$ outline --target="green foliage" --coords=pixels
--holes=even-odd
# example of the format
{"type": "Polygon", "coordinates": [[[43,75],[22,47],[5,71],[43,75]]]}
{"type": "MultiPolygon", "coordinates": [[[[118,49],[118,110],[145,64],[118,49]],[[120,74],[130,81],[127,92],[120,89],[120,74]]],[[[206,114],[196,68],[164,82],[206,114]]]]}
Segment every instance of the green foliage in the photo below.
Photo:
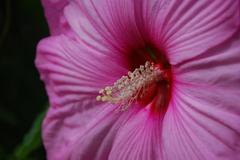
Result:
{"type": "Polygon", "coordinates": [[[36,118],[33,124],[31,129],[29,131],[24,137],[23,141],[22,142],[16,149],[14,153],[14,158],[18,160],[22,160],[31,159],[28,156],[35,150],[39,148],[41,145],[41,127],[42,121],[44,117],[45,113],[45,111],[41,113],[36,117],[36,118]]]}
{"type": "Polygon", "coordinates": [[[48,29],[40,0],[0,0],[0,67],[1,77],[0,82],[1,86],[0,101],[0,124],[1,128],[0,137],[0,160],[28,160],[32,159],[37,160],[45,160],[45,152],[41,140],[41,123],[44,113],[37,116],[42,110],[46,110],[44,105],[47,101],[47,97],[45,93],[44,86],[40,80],[39,75],[34,64],[37,43],[43,38],[48,36],[48,29]]]}

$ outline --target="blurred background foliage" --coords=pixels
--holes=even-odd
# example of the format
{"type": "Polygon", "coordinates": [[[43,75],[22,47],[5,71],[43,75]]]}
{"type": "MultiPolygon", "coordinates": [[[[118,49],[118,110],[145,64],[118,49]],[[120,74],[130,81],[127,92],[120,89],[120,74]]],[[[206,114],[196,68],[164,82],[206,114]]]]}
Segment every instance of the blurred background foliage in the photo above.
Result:
{"type": "Polygon", "coordinates": [[[1,87],[0,98],[0,160],[26,160],[45,160],[45,152],[41,141],[40,130],[42,119],[44,116],[47,100],[47,99],[43,84],[39,79],[39,75],[34,65],[35,54],[36,46],[40,39],[48,36],[48,30],[40,0],[0,0],[0,71],[1,75],[0,82],[1,87]]]}

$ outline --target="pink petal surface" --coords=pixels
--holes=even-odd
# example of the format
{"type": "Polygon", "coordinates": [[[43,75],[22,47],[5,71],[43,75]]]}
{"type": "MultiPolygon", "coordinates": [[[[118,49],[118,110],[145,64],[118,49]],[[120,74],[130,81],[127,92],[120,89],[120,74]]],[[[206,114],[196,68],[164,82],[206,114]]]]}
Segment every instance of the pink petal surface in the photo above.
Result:
{"type": "Polygon", "coordinates": [[[219,160],[224,159],[240,159],[240,101],[239,99],[240,91],[240,35],[239,32],[222,43],[207,51],[200,56],[195,57],[191,60],[178,65],[175,69],[175,75],[176,79],[174,95],[172,101],[173,107],[169,110],[164,119],[163,128],[163,141],[166,151],[166,158],[171,159],[186,159],[186,157],[192,157],[189,159],[214,159],[219,160]]]}
{"type": "Polygon", "coordinates": [[[50,31],[51,34],[53,35],[62,33],[66,26],[64,26],[63,9],[68,3],[68,0],[42,0],[42,3],[45,10],[45,15],[47,19],[50,31]]]}
{"type": "Polygon", "coordinates": [[[134,1],[124,0],[77,0],[69,2],[62,0],[43,0],[46,14],[52,34],[56,35],[41,41],[38,47],[36,64],[45,83],[51,106],[43,124],[43,135],[44,143],[48,153],[48,159],[94,159],[98,160],[105,159],[116,160],[120,159],[133,160],[137,159],[150,160],[158,159],[175,160],[202,159],[211,160],[231,160],[240,159],[240,127],[240,108],[238,104],[240,92],[240,68],[239,64],[240,58],[239,24],[239,1],[234,0],[224,1],[213,1],[207,0],[197,1],[189,0],[185,1],[149,0],[134,1]],[[127,72],[127,62],[126,55],[129,48],[141,47],[145,41],[151,41],[160,48],[164,48],[173,68],[174,76],[173,96],[165,116],[152,117],[147,107],[143,109],[136,108],[120,114],[114,112],[115,106],[96,102],[95,98],[99,89],[112,83],[127,72]]]}
{"type": "Polygon", "coordinates": [[[143,41],[137,27],[135,23],[135,18],[133,2],[128,0],[116,1],[100,0],[102,1],[94,0],[77,0],[72,2],[64,9],[64,14],[70,27],[84,42],[93,47],[101,50],[103,46],[106,46],[115,52],[121,52],[117,54],[125,54],[129,52],[128,48],[132,48],[135,46],[143,45],[143,41]]]}
{"type": "MultiPolygon", "coordinates": [[[[169,109],[164,119],[163,126],[163,135],[162,140],[164,152],[164,159],[208,159],[217,160],[228,159],[232,160],[239,159],[239,135],[240,131],[239,124],[239,108],[235,102],[231,102],[224,94],[217,94],[214,92],[222,92],[222,90],[207,91],[204,89],[184,87],[179,85],[175,94],[172,104],[172,109],[169,109]],[[228,106],[220,104],[227,104],[228,106]]],[[[238,96],[234,96],[230,98],[236,101],[238,96]]]]}
{"type": "Polygon", "coordinates": [[[233,91],[237,91],[239,86],[240,77],[238,76],[240,73],[240,63],[239,65],[240,57],[240,31],[239,31],[222,43],[210,49],[202,54],[191,59],[185,61],[175,66],[175,74],[178,80],[187,84],[190,84],[209,87],[211,88],[224,89],[233,91]]]}
{"type": "Polygon", "coordinates": [[[156,15],[156,19],[153,26],[153,30],[152,34],[157,44],[160,44],[167,50],[169,59],[171,64],[174,65],[188,59],[199,55],[210,48],[222,42],[233,35],[239,27],[239,1],[232,0],[226,1],[214,1],[204,0],[200,1],[191,0],[187,1],[163,1],[162,4],[157,5],[159,13],[156,15]]]}
{"type": "MultiPolygon", "coordinates": [[[[215,90],[207,91],[204,89],[185,87],[181,86],[175,93],[173,109],[171,113],[167,114],[163,126],[163,145],[166,153],[165,158],[170,159],[186,159],[186,157],[192,157],[189,159],[211,159],[215,160],[228,159],[239,159],[240,154],[239,153],[240,148],[239,139],[240,130],[239,119],[239,106],[232,100],[236,101],[238,96],[231,96],[231,97],[221,94],[222,90],[215,90]],[[232,98],[231,102],[228,98],[232,98]],[[220,93],[218,95],[214,92],[220,93]]],[[[234,94],[231,92],[226,92],[226,94],[234,94]]]]}
{"type": "Polygon", "coordinates": [[[148,160],[161,159],[162,157],[161,139],[162,117],[158,115],[153,116],[150,110],[148,109],[144,109],[134,114],[134,116],[127,120],[126,124],[122,125],[119,131],[117,132],[115,140],[113,144],[113,146],[108,158],[112,160],[120,160],[124,159],[131,160],[148,160]]]}
{"type": "Polygon", "coordinates": [[[40,71],[43,73],[41,77],[47,84],[47,89],[49,89],[49,93],[58,92],[58,95],[50,96],[50,100],[52,104],[60,105],[64,105],[64,101],[68,101],[67,95],[71,100],[71,96],[73,99],[79,100],[78,93],[82,96],[86,96],[90,99],[97,95],[98,90],[105,85],[113,83],[117,79],[127,72],[122,63],[123,60],[115,58],[114,55],[110,57],[96,51],[80,43],[76,40],[71,39],[63,35],[59,36],[53,37],[43,40],[38,46],[38,52],[36,60],[36,64],[40,71]],[[62,95],[66,98],[61,98],[62,95]]]}
{"type": "Polygon", "coordinates": [[[111,112],[107,114],[104,115],[100,112],[98,117],[93,120],[91,120],[91,122],[83,132],[83,134],[79,133],[74,135],[77,137],[74,142],[70,147],[69,151],[67,154],[69,159],[108,159],[109,155],[110,151],[111,153],[113,143],[115,142],[115,138],[116,134],[121,127],[121,126],[126,124],[128,120],[132,117],[137,113],[139,109],[130,109],[129,112],[126,112],[122,114],[116,113],[116,111],[113,111],[112,106],[108,106],[107,110],[111,110],[111,112]],[[99,117],[103,118],[99,120],[99,117]],[[81,148],[80,150],[78,149],[81,148]]]}
{"type": "MultiPolygon", "coordinates": [[[[76,135],[85,129],[83,128],[88,124],[90,120],[98,119],[97,115],[100,113],[103,108],[102,104],[96,102],[95,98],[98,92],[98,90],[108,84],[111,84],[123,74],[127,72],[122,66],[120,59],[114,59],[117,60],[113,63],[114,56],[108,63],[109,57],[87,48],[87,46],[82,47],[78,42],[63,35],[60,35],[42,40],[38,46],[36,64],[38,68],[42,73],[41,78],[44,80],[50,101],[51,107],[45,119],[43,126],[43,136],[46,147],[48,151],[48,155],[49,159],[56,159],[57,157],[67,155],[65,149],[69,146],[70,142],[74,141],[73,135],[76,135]],[[58,153],[61,151],[62,155],[58,153]],[[113,70],[114,65],[115,69],[113,70]]],[[[108,105],[107,109],[111,111],[117,108],[108,105]]]]}

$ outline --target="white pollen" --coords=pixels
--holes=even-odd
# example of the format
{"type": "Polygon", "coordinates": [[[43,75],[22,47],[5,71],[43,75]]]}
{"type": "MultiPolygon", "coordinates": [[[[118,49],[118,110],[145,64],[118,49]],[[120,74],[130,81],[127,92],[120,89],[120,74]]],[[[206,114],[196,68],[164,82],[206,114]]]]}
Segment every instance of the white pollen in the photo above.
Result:
{"type": "Polygon", "coordinates": [[[99,94],[96,98],[97,101],[109,102],[114,104],[118,104],[120,106],[119,109],[120,111],[124,111],[128,109],[130,105],[138,99],[143,98],[146,92],[150,86],[151,85],[161,80],[162,78],[162,71],[152,63],[151,63],[147,61],[145,65],[141,65],[138,69],[137,67],[133,72],[128,71],[128,76],[122,76],[120,79],[115,82],[113,86],[108,86],[103,89],[99,90],[99,94]]]}

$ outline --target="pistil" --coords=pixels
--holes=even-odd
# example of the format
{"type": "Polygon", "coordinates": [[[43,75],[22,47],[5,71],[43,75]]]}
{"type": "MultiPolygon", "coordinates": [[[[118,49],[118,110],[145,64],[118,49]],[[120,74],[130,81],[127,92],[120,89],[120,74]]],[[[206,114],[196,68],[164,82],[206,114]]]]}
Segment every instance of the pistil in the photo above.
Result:
{"type": "Polygon", "coordinates": [[[160,80],[164,78],[164,74],[162,70],[156,65],[155,64],[148,61],[144,64],[146,65],[141,65],[132,72],[129,71],[127,76],[123,76],[112,85],[114,86],[108,86],[103,89],[99,90],[99,94],[96,98],[97,101],[109,102],[115,104],[119,105],[119,109],[120,111],[124,111],[128,109],[131,105],[133,103],[140,99],[144,98],[145,94],[148,93],[148,89],[154,84],[159,82],[160,80]]]}

